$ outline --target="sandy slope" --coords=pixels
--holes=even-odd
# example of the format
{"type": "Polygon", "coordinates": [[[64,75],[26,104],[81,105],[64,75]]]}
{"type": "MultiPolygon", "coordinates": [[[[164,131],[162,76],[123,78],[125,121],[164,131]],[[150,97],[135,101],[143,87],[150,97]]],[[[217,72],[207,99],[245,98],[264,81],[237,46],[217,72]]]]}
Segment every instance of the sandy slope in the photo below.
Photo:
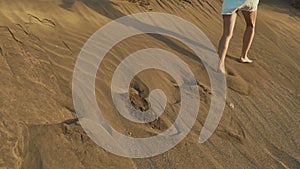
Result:
{"type": "Polygon", "coordinates": [[[181,1],[153,0],[134,3],[123,0],[104,1],[72,0],[7,0],[0,2],[0,107],[0,168],[133,168],[283,168],[300,168],[300,116],[299,112],[300,92],[299,84],[300,62],[299,53],[300,13],[290,7],[289,2],[274,0],[263,1],[260,6],[255,40],[250,54],[255,60],[254,64],[246,65],[237,62],[240,52],[244,21],[239,15],[235,34],[228,53],[227,64],[228,73],[227,77],[228,89],[227,103],[221,123],[212,137],[204,144],[198,144],[198,137],[208,111],[210,100],[210,86],[206,71],[201,63],[188,48],[176,40],[160,36],[141,35],[129,38],[115,46],[107,56],[98,72],[96,83],[96,91],[99,105],[102,109],[106,118],[116,130],[125,134],[132,133],[133,136],[148,137],[166,130],[178,115],[172,113],[180,108],[179,99],[172,77],[162,72],[146,71],[140,74],[132,83],[132,98],[137,107],[147,110],[148,102],[136,94],[147,96],[150,90],[157,87],[163,88],[169,99],[165,114],[158,120],[149,124],[137,124],[129,122],[120,116],[114,108],[111,100],[100,99],[109,95],[111,79],[114,70],[123,59],[131,53],[140,49],[151,47],[158,47],[172,52],[188,63],[200,85],[201,105],[198,118],[190,134],[179,144],[168,152],[152,158],[142,159],[129,159],[114,155],[97,146],[85,133],[77,122],[72,102],[71,89],[72,73],[77,56],[85,41],[100,27],[112,20],[128,14],[146,11],[165,12],[177,15],[193,23],[203,30],[216,47],[221,33],[220,1],[181,1]],[[229,107],[230,103],[234,105],[234,109],[229,107]]]}

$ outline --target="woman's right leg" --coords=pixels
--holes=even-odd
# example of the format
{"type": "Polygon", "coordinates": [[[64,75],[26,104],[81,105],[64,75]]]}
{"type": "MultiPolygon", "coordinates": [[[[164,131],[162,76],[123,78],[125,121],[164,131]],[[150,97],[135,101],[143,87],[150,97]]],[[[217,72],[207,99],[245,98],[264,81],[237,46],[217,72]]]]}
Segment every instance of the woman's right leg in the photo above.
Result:
{"type": "Polygon", "coordinates": [[[232,37],[237,15],[238,14],[234,13],[230,15],[223,15],[223,34],[221,39],[219,43],[218,53],[220,58],[219,68],[219,72],[220,71],[225,74],[225,59],[229,45],[230,41],[232,37]]]}
{"type": "Polygon", "coordinates": [[[252,12],[244,11],[243,10],[243,14],[246,22],[246,28],[243,39],[243,44],[242,53],[240,58],[241,62],[248,63],[254,62],[250,59],[249,59],[247,55],[252,43],[254,37],[255,29],[255,25],[256,21],[257,11],[252,12]]]}

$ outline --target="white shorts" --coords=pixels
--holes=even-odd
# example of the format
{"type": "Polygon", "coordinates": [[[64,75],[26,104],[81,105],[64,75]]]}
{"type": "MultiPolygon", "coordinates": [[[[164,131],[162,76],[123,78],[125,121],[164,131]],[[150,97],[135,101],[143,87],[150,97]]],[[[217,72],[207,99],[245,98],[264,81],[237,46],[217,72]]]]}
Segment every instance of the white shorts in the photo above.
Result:
{"type": "Polygon", "coordinates": [[[234,13],[239,10],[252,12],[257,10],[257,5],[258,7],[259,0],[224,0],[222,7],[222,15],[230,15],[234,13]]]}

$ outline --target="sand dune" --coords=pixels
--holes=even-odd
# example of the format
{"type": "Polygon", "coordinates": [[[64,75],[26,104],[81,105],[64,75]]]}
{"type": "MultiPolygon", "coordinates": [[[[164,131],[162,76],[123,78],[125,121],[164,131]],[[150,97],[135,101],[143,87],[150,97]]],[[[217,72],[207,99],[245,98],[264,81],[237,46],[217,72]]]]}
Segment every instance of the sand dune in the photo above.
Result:
{"type": "Polygon", "coordinates": [[[189,65],[198,83],[201,96],[199,114],[190,134],[174,148],[167,152],[154,157],[142,159],[130,159],[111,154],[94,143],[87,135],[77,121],[72,99],[72,77],[75,63],[82,46],[95,31],[116,18],[130,14],[149,11],[170,13],[190,21],[202,30],[216,47],[221,34],[222,22],[220,14],[221,1],[138,0],[104,0],[100,1],[92,0],[6,0],[0,2],[0,109],[0,168],[144,168],[174,168],[178,169],[197,168],[286,168],[295,169],[300,168],[300,116],[299,112],[300,98],[300,60],[299,56],[300,12],[291,6],[291,2],[282,0],[265,0],[260,3],[255,40],[249,56],[256,61],[252,64],[245,65],[238,62],[244,26],[242,15],[238,16],[235,34],[231,43],[227,59],[227,100],[223,116],[217,130],[207,142],[200,144],[198,138],[209,109],[211,96],[208,75],[202,63],[188,47],[178,40],[165,36],[145,34],[131,37],[117,44],[106,56],[99,68],[96,79],[96,91],[98,104],[104,112],[104,116],[111,125],[121,133],[135,137],[147,137],[156,135],[168,129],[176,118],[180,105],[179,87],[171,76],[161,71],[148,70],[141,73],[132,81],[130,91],[131,98],[135,107],[141,110],[147,110],[150,106],[148,98],[149,92],[157,87],[163,89],[168,100],[165,112],[158,120],[145,124],[137,124],[129,121],[119,114],[113,104],[112,99],[100,99],[110,95],[110,86],[113,73],[122,60],[132,53],[145,48],[162,48],[175,54],[189,65]]]}

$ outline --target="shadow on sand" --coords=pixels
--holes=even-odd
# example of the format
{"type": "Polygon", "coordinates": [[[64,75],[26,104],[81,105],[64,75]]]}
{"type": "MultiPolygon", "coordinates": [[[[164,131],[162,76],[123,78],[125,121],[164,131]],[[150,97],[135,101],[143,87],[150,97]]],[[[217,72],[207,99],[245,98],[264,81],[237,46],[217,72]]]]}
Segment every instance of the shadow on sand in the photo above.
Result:
{"type": "MultiPolygon", "coordinates": [[[[105,16],[113,20],[127,15],[123,13],[115,8],[116,7],[113,7],[118,5],[108,0],[100,0],[102,1],[96,0],[62,0],[62,4],[59,6],[67,10],[71,10],[72,6],[74,5],[76,1],[80,2],[86,5],[86,6],[100,14],[105,16]]],[[[189,50],[188,50],[177,44],[170,38],[165,38],[167,37],[157,34],[147,34],[150,36],[166,44],[167,46],[176,51],[197,61],[207,65],[209,65],[203,61],[199,59],[199,57],[189,50]]],[[[198,42],[194,41],[174,32],[167,30],[143,23],[138,20],[132,19],[133,20],[127,23],[122,22],[122,25],[123,24],[127,26],[131,26],[133,25],[129,23],[137,23],[134,25],[141,25],[141,27],[146,27],[155,30],[161,29],[162,32],[167,32],[173,35],[175,35],[175,37],[179,37],[195,45],[199,46],[203,49],[211,52],[215,52],[216,51],[198,42]]],[[[135,27],[136,29],[140,29],[139,27],[135,27]]]]}

